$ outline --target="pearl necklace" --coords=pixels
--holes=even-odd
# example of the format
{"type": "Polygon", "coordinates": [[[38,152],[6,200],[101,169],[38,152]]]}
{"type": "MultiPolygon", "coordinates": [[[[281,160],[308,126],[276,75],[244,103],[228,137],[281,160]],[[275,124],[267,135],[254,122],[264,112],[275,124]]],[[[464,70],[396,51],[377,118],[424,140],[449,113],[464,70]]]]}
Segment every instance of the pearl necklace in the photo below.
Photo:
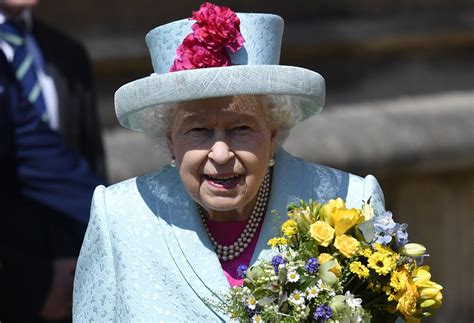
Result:
{"type": "Polygon", "coordinates": [[[244,251],[249,245],[253,238],[266,209],[270,187],[270,171],[265,176],[262,185],[261,185],[257,196],[257,200],[251,215],[244,229],[237,240],[232,245],[222,245],[217,243],[211,233],[206,222],[203,212],[202,207],[198,205],[199,212],[205,229],[213,245],[219,259],[223,262],[234,259],[244,252],[244,251]]]}

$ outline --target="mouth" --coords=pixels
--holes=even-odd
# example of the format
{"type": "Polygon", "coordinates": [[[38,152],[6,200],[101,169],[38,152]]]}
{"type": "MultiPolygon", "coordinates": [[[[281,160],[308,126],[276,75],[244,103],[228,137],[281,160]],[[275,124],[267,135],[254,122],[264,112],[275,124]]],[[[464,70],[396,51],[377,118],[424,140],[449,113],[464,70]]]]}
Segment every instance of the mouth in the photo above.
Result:
{"type": "Polygon", "coordinates": [[[213,186],[217,188],[222,188],[229,189],[234,187],[237,186],[243,177],[243,175],[241,174],[226,174],[220,175],[216,174],[214,175],[203,175],[204,179],[212,186],[213,186]]]}

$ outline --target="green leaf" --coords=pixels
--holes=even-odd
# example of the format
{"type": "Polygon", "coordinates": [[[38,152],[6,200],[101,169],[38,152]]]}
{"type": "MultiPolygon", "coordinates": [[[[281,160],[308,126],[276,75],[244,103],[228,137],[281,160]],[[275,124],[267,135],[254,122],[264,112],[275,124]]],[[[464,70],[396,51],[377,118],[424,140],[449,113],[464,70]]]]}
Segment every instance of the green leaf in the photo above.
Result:
{"type": "Polygon", "coordinates": [[[263,297],[263,298],[258,300],[258,304],[260,304],[260,306],[265,306],[273,303],[275,299],[276,298],[270,297],[266,296],[268,297],[263,297]]]}
{"type": "Polygon", "coordinates": [[[329,270],[333,268],[336,264],[335,260],[328,260],[328,261],[321,265],[318,270],[319,276],[323,281],[329,285],[332,285],[337,282],[337,278],[335,274],[329,271],[329,270]]]}
{"type": "Polygon", "coordinates": [[[334,267],[336,265],[335,260],[332,259],[325,262],[325,263],[319,266],[319,270],[320,272],[325,271],[327,271],[334,267]]]}
{"type": "Polygon", "coordinates": [[[329,271],[323,271],[319,273],[319,277],[326,283],[329,285],[332,285],[336,283],[337,282],[337,278],[335,274],[329,271]]]}
{"type": "Polygon", "coordinates": [[[264,271],[262,267],[258,265],[250,268],[247,273],[247,277],[251,279],[252,280],[257,280],[262,277],[263,277],[264,273],[264,271]]]}
{"type": "Polygon", "coordinates": [[[372,219],[361,223],[358,227],[360,231],[361,231],[366,242],[370,242],[374,239],[375,235],[374,221],[372,219]]]}
{"type": "Polygon", "coordinates": [[[267,289],[263,287],[257,287],[252,293],[256,299],[260,299],[265,297],[267,293],[267,289]]]}

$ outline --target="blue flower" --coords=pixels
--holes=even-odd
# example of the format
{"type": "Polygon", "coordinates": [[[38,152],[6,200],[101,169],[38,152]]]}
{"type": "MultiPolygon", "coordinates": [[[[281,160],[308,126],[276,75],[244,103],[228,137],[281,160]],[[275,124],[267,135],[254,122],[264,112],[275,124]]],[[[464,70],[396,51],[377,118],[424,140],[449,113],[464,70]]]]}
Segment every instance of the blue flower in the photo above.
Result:
{"type": "Polygon", "coordinates": [[[245,278],[247,272],[248,266],[242,264],[238,266],[237,270],[237,274],[239,278],[245,278]]]}
{"type": "Polygon", "coordinates": [[[272,265],[274,268],[275,273],[278,273],[279,271],[279,265],[284,264],[286,263],[285,259],[280,255],[277,255],[272,258],[272,265]]]}
{"type": "Polygon", "coordinates": [[[394,239],[395,243],[395,247],[398,248],[408,243],[407,224],[399,224],[393,221],[391,212],[386,211],[379,216],[374,218],[375,242],[379,243],[385,246],[389,245],[394,239]]]}
{"type": "Polygon", "coordinates": [[[319,265],[319,261],[315,258],[309,258],[306,263],[305,268],[306,271],[312,274],[314,274],[318,269],[319,265]]]}
{"type": "Polygon", "coordinates": [[[409,242],[408,237],[407,227],[408,225],[404,223],[405,224],[397,224],[395,235],[396,245],[396,249],[400,248],[407,244],[409,242]]]}
{"type": "Polygon", "coordinates": [[[396,227],[396,223],[393,221],[392,216],[393,216],[391,212],[387,211],[375,218],[374,222],[374,226],[377,232],[387,232],[396,227]]]}
{"type": "Polygon", "coordinates": [[[314,313],[314,318],[316,319],[321,318],[328,319],[331,317],[332,313],[332,312],[331,308],[327,305],[319,305],[316,309],[314,313]]]}

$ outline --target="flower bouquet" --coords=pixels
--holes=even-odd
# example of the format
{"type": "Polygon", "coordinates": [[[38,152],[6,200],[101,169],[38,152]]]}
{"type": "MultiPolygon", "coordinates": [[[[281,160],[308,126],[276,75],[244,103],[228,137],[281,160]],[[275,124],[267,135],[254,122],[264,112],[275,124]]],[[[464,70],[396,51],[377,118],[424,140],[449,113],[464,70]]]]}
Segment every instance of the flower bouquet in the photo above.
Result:
{"type": "Polygon", "coordinates": [[[391,211],[376,215],[368,200],[361,209],[347,208],[344,201],[339,198],[323,204],[311,200],[289,205],[288,214],[289,219],[282,225],[279,235],[268,241],[276,253],[271,260],[262,261],[249,268],[242,265],[238,270],[244,281],[243,287],[233,287],[220,307],[230,317],[243,322],[287,322],[302,321],[325,322],[348,322],[395,321],[399,316],[410,322],[418,322],[421,317],[431,315],[431,311],[442,304],[442,286],[430,280],[429,267],[421,265],[427,250],[422,245],[408,242],[407,225],[394,222],[391,211]]]}

